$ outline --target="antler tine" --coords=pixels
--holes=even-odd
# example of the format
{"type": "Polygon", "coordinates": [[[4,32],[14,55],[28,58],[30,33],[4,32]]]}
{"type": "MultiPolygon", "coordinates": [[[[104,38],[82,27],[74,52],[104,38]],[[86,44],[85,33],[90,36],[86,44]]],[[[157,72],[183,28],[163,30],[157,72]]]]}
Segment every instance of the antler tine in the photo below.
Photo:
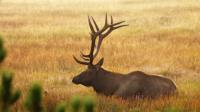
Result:
{"type": "Polygon", "coordinates": [[[88,21],[90,29],[93,34],[95,34],[95,31],[92,24],[89,16],[88,17],[88,21]]]}
{"type": "MultiPolygon", "coordinates": [[[[107,35],[110,34],[113,30],[120,28],[120,27],[128,26],[128,24],[120,25],[126,21],[121,21],[113,24],[113,17],[111,16],[111,24],[109,26],[110,29],[106,32],[104,34],[102,34],[102,38],[105,38],[107,35]]],[[[104,30],[103,32],[107,29],[104,30]]],[[[102,33],[102,32],[101,33],[102,33]]]]}
{"type": "Polygon", "coordinates": [[[89,59],[82,56],[81,57],[82,59],[86,61],[89,61],[89,59]]]}
{"type": "Polygon", "coordinates": [[[107,12],[105,18],[105,23],[104,27],[107,27],[108,24],[107,19],[107,12]]]}
{"type": "MultiPolygon", "coordinates": [[[[98,35],[101,35],[103,32],[106,31],[108,28],[110,28],[109,30],[113,30],[119,28],[119,26],[118,25],[120,25],[121,28],[122,26],[128,26],[128,25],[120,25],[120,24],[124,23],[125,21],[121,21],[116,23],[113,23],[113,17],[111,16],[111,24],[109,26],[107,21],[107,13],[105,18],[105,24],[104,27],[101,30],[97,31],[97,33],[98,35]],[[116,25],[117,27],[115,28],[116,25]]],[[[110,32],[110,31],[109,31],[110,32]]]]}
{"type": "Polygon", "coordinates": [[[96,22],[92,16],[91,17],[93,22],[97,31],[99,31],[99,28],[96,22]]]}
{"type": "Polygon", "coordinates": [[[73,55],[74,60],[78,63],[84,65],[89,65],[89,63],[88,62],[84,62],[79,60],[74,56],[73,55]]]}
{"type": "Polygon", "coordinates": [[[103,34],[102,37],[104,38],[112,32],[112,31],[121,27],[127,26],[129,25],[122,25],[115,27],[111,27],[109,31],[103,34]]]}
{"type": "Polygon", "coordinates": [[[122,25],[114,27],[114,29],[116,29],[122,27],[128,26],[128,24],[124,24],[126,25],[122,25]]]}
{"type": "Polygon", "coordinates": [[[84,55],[81,51],[81,55],[80,56],[83,60],[88,61],[89,61],[89,56],[88,55],[84,55]]]}
{"type": "Polygon", "coordinates": [[[84,57],[89,58],[90,55],[86,55],[81,52],[79,53],[81,53],[81,57],[84,57]]]}
{"type": "Polygon", "coordinates": [[[126,21],[121,21],[110,25],[111,27],[114,26],[124,23],[126,21]]]}
{"type": "Polygon", "coordinates": [[[113,17],[111,15],[111,24],[113,24],[113,17]]]}

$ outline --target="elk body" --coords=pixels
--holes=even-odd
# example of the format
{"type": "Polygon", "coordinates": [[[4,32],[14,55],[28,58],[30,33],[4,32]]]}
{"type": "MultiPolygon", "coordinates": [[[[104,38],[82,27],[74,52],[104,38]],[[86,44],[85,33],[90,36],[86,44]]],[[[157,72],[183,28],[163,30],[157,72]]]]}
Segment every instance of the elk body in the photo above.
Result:
{"type": "Polygon", "coordinates": [[[93,87],[96,92],[100,94],[103,94],[107,96],[111,96],[112,95],[127,99],[127,98],[140,97],[145,97],[154,98],[158,96],[162,96],[169,95],[173,94],[176,90],[176,86],[175,85],[170,79],[154,75],[152,75],[146,74],[140,71],[137,71],[131,72],[127,74],[123,74],[111,72],[106,70],[101,67],[103,65],[104,59],[105,58],[101,58],[99,62],[97,64],[93,64],[93,60],[97,55],[99,51],[101,45],[104,38],[109,35],[112,31],[121,27],[128,26],[125,24],[121,24],[125,22],[126,21],[116,22],[118,23],[113,23],[113,19],[111,15],[111,20],[110,24],[108,24],[107,19],[107,15],[106,15],[104,28],[100,29],[93,18],[94,17],[88,17],[89,26],[91,31],[90,35],[91,37],[91,44],[90,53],[86,55],[82,53],[81,52],[81,57],[82,57],[84,61],[80,61],[75,56],[74,58],[76,62],[83,65],[87,65],[88,68],[77,76],[73,78],[72,82],[76,84],[81,84],[88,87],[93,87]],[[98,39],[98,43],[96,46],[96,39],[98,39]]]}

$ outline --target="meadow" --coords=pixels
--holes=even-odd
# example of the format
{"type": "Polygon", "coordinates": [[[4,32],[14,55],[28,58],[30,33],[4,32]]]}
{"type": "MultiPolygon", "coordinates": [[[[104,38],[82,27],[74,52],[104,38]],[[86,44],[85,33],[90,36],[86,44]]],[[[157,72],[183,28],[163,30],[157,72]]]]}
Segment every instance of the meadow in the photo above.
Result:
{"type": "Polygon", "coordinates": [[[200,1],[196,0],[169,0],[165,1],[161,0],[0,0],[0,33],[3,37],[7,49],[8,55],[2,66],[5,69],[9,69],[15,72],[14,82],[14,86],[22,91],[22,99],[15,104],[15,109],[24,110],[21,106],[28,88],[35,81],[39,82],[43,85],[44,95],[44,104],[48,107],[49,111],[53,109],[56,103],[62,101],[68,101],[73,95],[86,96],[93,96],[96,102],[96,112],[132,112],[136,111],[143,112],[162,112],[167,108],[183,112],[200,112],[200,5],[200,1]],[[90,42],[89,33],[89,29],[87,21],[87,16],[92,15],[96,20],[98,24],[103,25],[106,13],[113,16],[115,22],[124,20],[130,25],[115,31],[105,39],[98,58],[105,57],[103,68],[113,71],[123,73],[127,73],[131,71],[138,70],[148,73],[158,75],[162,75],[170,78],[176,83],[179,93],[178,95],[167,98],[161,98],[153,100],[134,100],[126,101],[119,99],[97,95],[92,88],[87,88],[80,85],[75,85],[71,82],[72,78],[87,68],[76,63],[73,59],[72,55],[79,56],[81,51],[88,53],[90,42]]]}

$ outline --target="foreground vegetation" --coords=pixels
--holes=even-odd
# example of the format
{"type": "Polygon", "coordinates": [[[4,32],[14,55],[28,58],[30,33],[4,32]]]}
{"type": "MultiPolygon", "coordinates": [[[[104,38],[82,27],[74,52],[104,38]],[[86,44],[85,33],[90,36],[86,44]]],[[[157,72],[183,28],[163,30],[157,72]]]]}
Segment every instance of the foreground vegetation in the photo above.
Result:
{"type": "MultiPolygon", "coordinates": [[[[2,81],[0,88],[0,111],[3,112],[11,112],[13,111],[12,107],[17,101],[20,97],[21,94],[19,90],[13,92],[12,84],[13,76],[11,72],[5,72],[5,71],[1,74],[2,76],[1,82],[2,81]]],[[[43,99],[42,98],[42,89],[40,85],[38,84],[33,84],[33,85],[30,89],[27,97],[25,101],[24,106],[27,112],[41,112],[50,111],[44,107],[42,103],[43,99]]],[[[58,104],[55,109],[55,112],[65,112],[67,107],[68,107],[67,111],[75,112],[79,112],[82,110],[84,110],[84,112],[94,112],[94,103],[92,99],[85,98],[87,99],[82,103],[79,97],[74,97],[70,103],[70,106],[65,102],[58,104]],[[81,107],[83,103],[83,108],[81,108],[81,107]]],[[[17,109],[14,111],[17,111],[18,111],[17,109]]]]}
{"type": "Polygon", "coordinates": [[[15,104],[13,108],[23,111],[23,102],[25,101],[27,92],[34,81],[39,81],[43,86],[43,93],[44,104],[48,109],[53,111],[57,103],[61,101],[70,101],[71,97],[75,95],[85,96],[90,95],[96,97],[96,110],[100,112],[123,112],[141,111],[143,112],[162,111],[167,108],[177,110],[198,112],[200,109],[200,69],[200,16],[199,12],[200,10],[199,1],[195,0],[185,1],[187,0],[170,0],[166,1],[158,0],[111,0],[107,1],[103,0],[75,0],[22,0],[1,0],[0,9],[0,34],[3,35],[8,54],[6,59],[2,64],[3,68],[12,69],[15,73],[14,88],[19,88],[22,94],[21,99],[15,104]],[[179,91],[179,95],[168,98],[161,98],[154,100],[136,100],[125,101],[118,99],[96,95],[93,90],[80,86],[73,85],[71,82],[72,77],[81,72],[83,68],[74,62],[72,55],[79,56],[79,51],[83,51],[87,52],[89,39],[88,31],[87,18],[88,14],[93,15],[98,21],[103,22],[105,12],[113,15],[115,20],[125,20],[129,23],[129,27],[123,29],[113,33],[105,42],[102,48],[101,54],[105,59],[104,68],[114,71],[124,73],[134,70],[140,70],[149,73],[167,76],[173,80],[177,85],[179,91]]]}

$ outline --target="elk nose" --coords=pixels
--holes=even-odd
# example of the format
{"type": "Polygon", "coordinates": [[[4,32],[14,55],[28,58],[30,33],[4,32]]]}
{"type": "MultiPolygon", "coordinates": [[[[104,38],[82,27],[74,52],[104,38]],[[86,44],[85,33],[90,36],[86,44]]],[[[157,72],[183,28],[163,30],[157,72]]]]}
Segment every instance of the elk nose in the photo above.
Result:
{"type": "Polygon", "coordinates": [[[72,81],[73,83],[77,84],[78,83],[77,78],[73,78],[72,81]]]}

